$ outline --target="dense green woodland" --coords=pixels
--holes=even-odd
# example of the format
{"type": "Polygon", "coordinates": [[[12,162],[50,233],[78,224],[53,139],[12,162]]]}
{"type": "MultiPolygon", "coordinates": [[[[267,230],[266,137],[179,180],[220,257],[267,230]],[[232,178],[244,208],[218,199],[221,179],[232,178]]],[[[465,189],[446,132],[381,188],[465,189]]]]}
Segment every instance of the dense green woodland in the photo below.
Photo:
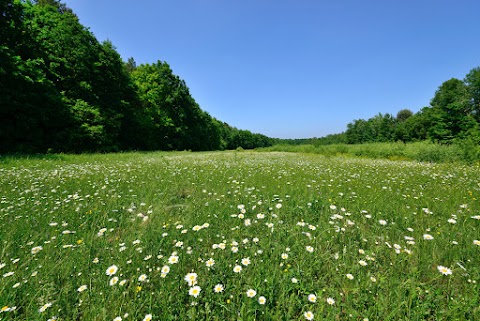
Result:
{"type": "Polygon", "coordinates": [[[238,147],[251,148],[271,145],[271,140],[266,136],[235,128],[214,118],[200,108],[191,95],[185,82],[175,75],[167,63],[162,61],[136,66],[133,57],[124,62],[110,41],[99,42],[87,28],[80,24],[78,17],[68,7],[56,0],[21,1],[13,0],[1,0],[0,8],[0,153],[121,151],[126,150],[210,150],[233,149],[238,147]]]}
{"type": "Polygon", "coordinates": [[[345,132],[320,138],[287,140],[271,138],[235,128],[214,118],[200,108],[191,95],[185,82],[173,73],[169,65],[161,61],[137,66],[133,58],[123,61],[110,41],[99,42],[87,28],[80,24],[78,17],[67,7],[58,0],[23,1],[19,0],[1,0],[0,8],[0,153],[82,152],[140,150],[215,150],[264,147],[274,144],[302,144],[325,145],[342,143],[357,144],[376,142],[407,142],[428,140],[443,144],[459,144],[468,149],[473,146],[477,151],[480,141],[480,68],[474,68],[461,80],[453,78],[443,83],[435,93],[430,105],[415,113],[407,109],[400,110],[396,116],[381,113],[367,120],[359,119],[349,123],[345,132]]]}

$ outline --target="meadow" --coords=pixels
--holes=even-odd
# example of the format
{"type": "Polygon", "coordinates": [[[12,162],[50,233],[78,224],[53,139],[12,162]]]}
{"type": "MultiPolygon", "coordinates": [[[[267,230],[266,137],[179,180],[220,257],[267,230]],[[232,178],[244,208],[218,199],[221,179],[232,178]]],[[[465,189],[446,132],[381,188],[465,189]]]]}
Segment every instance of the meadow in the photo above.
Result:
{"type": "Polygon", "coordinates": [[[201,153],[135,153],[95,155],[55,155],[33,158],[2,158],[0,165],[0,320],[365,320],[480,320],[480,172],[478,166],[397,161],[275,152],[232,152],[201,153]]]}

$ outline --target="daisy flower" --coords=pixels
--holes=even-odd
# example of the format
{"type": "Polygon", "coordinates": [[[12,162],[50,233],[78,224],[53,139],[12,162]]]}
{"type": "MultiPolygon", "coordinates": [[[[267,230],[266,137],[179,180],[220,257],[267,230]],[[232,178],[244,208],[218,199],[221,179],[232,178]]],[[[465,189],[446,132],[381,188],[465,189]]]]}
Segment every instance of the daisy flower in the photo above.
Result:
{"type": "Polygon", "coordinates": [[[309,294],[308,297],[308,301],[312,303],[315,303],[317,299],[316,295],[314,294],[309,294]]]}
{"type": "Polygon", "coordinates": [[[216,263],[215,262],[213,258],[210,258],[210,259],[206,261],[206,266],[209,267],[214,267],[212,266],[216,263]]]}
{"type": "Polygon", "coordinates": [[[199,295],[201,291],[201,288],[198,286],[194,286],[189,289],[189,295],[195,297],[196,299],[199,295]]]}
{"type": "Polygon", "coordinates": [[[452,274],[452,270],[446,267],[442,266],[438,266],[437,268],[441,274],[442,273],[444,275],[450,275],[452,274]]]}
{"type": "Polygon", "coordinates": [[[304,316],[306,320],[313,320],[314,318],[314,314],[310,311],[308,311],[304,313],[304,316]]]}
{"type": "Polygon", "coordinates": [[[46,303],[46,304],[42,306],[39,310],[40,313],[42,313],[48,308],[52,306],[52,303],[46,303]]]}
{"type": "Polygon", "coordinates": [[[144,317],[143,321],[151,321],[152,319],[152,314],[148,314],[144,317]]]}
{"type": "Polygon", "coordinates": [[[266,298],[264,296],[260,296],[258,299],[258,303],[261,305],[265,305],[266,303],[266,298]]]}
{"type": "Polygon", "coordinates": [[[243,264],[241,265],[248,266],[251,262],[249,258],[243,258],[241,262],[243,264]]]}
{"type": "Polygon", "coordinates": [[[306,246],[306,250],[311,253],[315,250],[314,249],[312,246],[306,246]]]}
{"type": "Polygon", "coordinates": [[[184,279],[188,284],[190,286],[194,286],[197,282],[197,274],[195,273],[188,273],[184,278],[184,279]]]}
{"type": "Polygon", "coordinates": [[[242,267],[240,265],[236,265],[233,269],[233,272],[238,273],[240,273],[242,271],[242,267]]]}
{"type": "Polygon", "coordinates": [[[335,304],[335,300],[333,298],[329,297],[326,299],[326,300],[329,305],[334,305],[335,304]]]}
{"type": "Polygon", "coordinates": [[[179,257],[175,255],[173,255],[169,257],[168,262],[170,264],[174,264],[178,263],[179,259],[179,257]]]}
{"type": "Polygon", "coordinates": [[[251,298],[255,297],[257,293],[256,292],[256,291],[252,289],[248,289],[246,293],[247,297],[251,298]]]}
{"type": "Polygon", "coordinates": [[[138,281],[143,282],[145,282],[147,279],[147,275],[143,274],[138,277],[138,281]]]}
{"type": "Polygon", "coordinates": [[[110,279],[109,284],[110,286],[114,286],[119,280],[119,278],[117,277],[112,277],[114,278],[110,279]]]}
{"type": "Polygon", "coordinates": [[[78,292],[82,292],[86,290],[87,289],[87,285],[84,285],[80,286],[77,290],[78,292]]]}
{"type": "Polygon", "coordinates": [[[224,288],[225,287],[221,284],[217,284],[216,286],[215,284],[214,291],[215,293],[219,293],[223,292],[224,288]]]}
{"type": "Polygon", "coordinates": [[[43,247],[41,246],[35,246],[37,247],[33,247],[31,250],[32,255],[33,254],[37,254],[38,253],[42,250],[43,250],[43,247]]]}
{"type": "Polygon", "coordinates": [[[161,272],[163,274],[168,274],[170,271],[170,267],[167,265],[166,265],[162,267],[161,272]]]}
{"type": "Polygon", "coordinates": [[[428,234],[423,234],[423,239],[426,240],[433,240],[434,238],[432,235],[428,234]]]}
{"type": "Polygon", "coordinates": [[[118,272],[118,267],[115,265],[111,265],[113,266],[108,267],[106,271],[106,275],[108,276],[112,276],[112,275],[116,274],[117,270],[118,272]]]}

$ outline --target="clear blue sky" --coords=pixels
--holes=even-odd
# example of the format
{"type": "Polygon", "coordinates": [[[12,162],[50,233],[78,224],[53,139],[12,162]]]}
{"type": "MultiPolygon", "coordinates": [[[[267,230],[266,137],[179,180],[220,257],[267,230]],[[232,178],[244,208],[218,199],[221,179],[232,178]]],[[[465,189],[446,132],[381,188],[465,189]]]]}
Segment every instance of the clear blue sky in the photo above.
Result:
{"type": "Polygon", "coordinates": [[[461,79],[473,68],[480,66],[480,0],[474,0],[266,0],[66,0],[66,4],[79,16],[81,23],[88,27],[100,41],[110,39],[124,60],[133,56],[137,64],[164,61],[170,64],[173,72],[185,80],[195,100],[211,115],[236,127],[278,138],[298,138],[319,137],[344,131],[348,123],[355,119],[367,119],[380,112],[395,114],[401,109],[408,108],[415,112],[427,105],[441,83],[453,77],[461,79]]]}

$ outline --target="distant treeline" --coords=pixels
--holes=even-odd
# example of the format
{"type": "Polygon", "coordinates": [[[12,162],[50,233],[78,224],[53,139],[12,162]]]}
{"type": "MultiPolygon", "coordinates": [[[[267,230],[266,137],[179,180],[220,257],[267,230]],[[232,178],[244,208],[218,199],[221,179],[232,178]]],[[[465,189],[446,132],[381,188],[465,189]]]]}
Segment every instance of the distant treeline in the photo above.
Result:
{"type": "Polygon", "coordinates": [[[214,118],[200,108],[191,95],[185,82],[173,73],[169,65],[162,61],[137,66],[133,58],[123,61],[110,41],[99,42],[87,28],[80,24],[78,17],[64,4],[56,0],[21,1],[17,0],[1,0],[0,5],[0,153],[89,152],[135,150],[213,150],[264,147],[272,144],[271,138],[235,128],[214,118]]]}
{"type": "Polygon", "coordinates": [[[282,144],[298,145],[307,144],[317,146],[335,144],[358,144],[378,142],[406,142],[429,141],[442,144],[460,144],[464,146],[478,146],[480,142],[480,68],[476,67],[470,71],[463,80],[453,78],[444,82],[435,93],[429,106],[422,108],[419,112],[415,113],[408,109],[402,109],[395,116],[390,114],[379,114],[367,120],[358,119],[348,124],[345,132],[326,136],[321,138],[286,140],[276,140],[275,143],[282,144]]]}

